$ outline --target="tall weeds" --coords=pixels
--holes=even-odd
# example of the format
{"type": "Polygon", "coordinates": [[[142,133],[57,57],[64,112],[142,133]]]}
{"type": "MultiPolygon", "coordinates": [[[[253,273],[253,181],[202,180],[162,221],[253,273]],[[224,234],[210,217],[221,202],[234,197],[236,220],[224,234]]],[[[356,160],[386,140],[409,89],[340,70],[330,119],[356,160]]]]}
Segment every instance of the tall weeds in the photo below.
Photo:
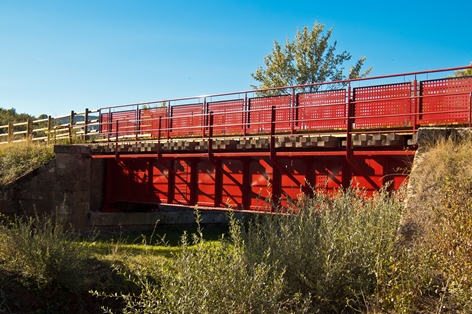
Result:
{"type": "MultiPolygon", "coordinates": [[[[399,198],[383,190],[369,198],[361,190],[349,189],[328,197],[318,193],[314,198],[305,200],[298,211],[289,216],[285,215],[258,216],[246,224],[246,228],[238,221],[231,219],[229,239],[222,239],[217,243],[205,243],[200,228],[189,243],[187,235],[183,235],[181,242],[181,251],[169,260],[153,264],[151,255],[143,264],[135,264],[128,268],[118,267],[119,272],[128,276],[142,291],[139,295],[122,294],[118,297],[126,301],[125,313],[322,313],[353,312],[366,310],[371,303],[375,303],[383,282],[389,275],[402,203],[399,198]]],[[[114,298],[114,294],[94,292],[98,295],[114,298]]]]}
{"type": "Polygon", "coordinates": [[[402,207],[401,198],[390,195],[386,190],[382,190],[371,198],[366,196],[362,191],[354,189],[346,189],[328,197],[323,194],[317,194],[312,198],[304,201],[297,213],[289,216],[260,216],[249,225],[248,231],[244,235],[246,246],[245,253],[250,263],[256,263],[266,258],[271,265],[277,264],[285,268],[284,278],[285,282],[283,293],[288,296],[300,293],[305,297],[309,297],[311,302],[311,312],[322,313],[331,313],[366,309],[370,300],[375,300],[377,293],[388,274],[402,207]]]}
{"type": "MultiPolygon", "coordinates": [[[[140,295],[120,294],[119,298],[124,299],[126,303],[123,313],[275,313],[282,312],[281,295],[283,284],[283,270],[275,264],[269,265],[262,259],[255,263],[249,263],[244,253],[245,248],[239,224],[236,220],[231,219],[230,233],[230,241],[223,238],[217,243],[204,243],[201,228],[192,236],[190,242],[185,232],[181,239],[181,251],[171,258],[156,265],[152,256],[143,259],[144,264],[134,264],[129,268],[117,267],[118,272],[127,275],[141,290],[140,295]]],[[[96,292],[94,293],[108,298],[115,296],[96,292]]]]}
{"type": "Polygon", "coordinates": [[[468,139],[461,142],[443,141],[428,149],[419,159],[411,176],[411,193],[404,219],[407,231],[402,237],[403,246],[399,250],[390,286],[390,297],[395,300],[393,308],[399,312],[411,312],[420,310],[439,313],[453,311],[457,313],[472,313],[472,161],[472,142],[468,139]]]}
{"type": "Polygon", "coordinates": [[[88,245],[84,242],[77,241],[79,236],[64,230],[64,226],[53,217],[37,216],[26,218],[17,217],[12,221],[3,223],[0,227],[0,264],[3,269],[11,273],[15,273],[23,285],[35,288],[41,288],[51,285],[72,291],[78,291],[82,282],[88,256],[88,245]]]}

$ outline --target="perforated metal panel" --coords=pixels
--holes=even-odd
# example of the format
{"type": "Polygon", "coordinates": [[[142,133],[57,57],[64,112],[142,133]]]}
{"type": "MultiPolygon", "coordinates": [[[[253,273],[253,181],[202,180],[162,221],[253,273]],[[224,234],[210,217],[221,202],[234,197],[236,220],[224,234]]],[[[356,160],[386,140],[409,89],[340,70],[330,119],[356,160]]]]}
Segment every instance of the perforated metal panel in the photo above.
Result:
{"type": "Polygon", "coordinates": [[[414,112],[413,103],[411,99],[412,91],[412,83],[401,83],[399,84],[383,85],[354,88],[353,93],[355,120],[355,127],[365,129],[369,128],[390,127],[407,127],[412,125],[412,112],[414,112]]]}
{"type": "Polygon", "coordinates": [[[159,108],[154,108],[144,109],[140,110],[140,134],[150,134],[154,137],[158,137],[159,127],[159,117],[162,117],[161,128],[161,136],[165,135],[165,130],[167,129],[168,121],[166,118],[167,107],[161,107],[159,108]]]}
{"type": "Polygon", "coordinates": [[[470,94],[472,91],[472,77],[462,77],[458,78],[449,78],[425,81],[420,82],[420,115],[419,124],[444,124],[467,123],[470,109],[470,94]]]}
{"type": "Polygon", "coordinates": [[[298,97],[296,116],[297,122],[297,129],[319,130],[328,129],[332,130],[337,129],[345,129],[347,121],[346,118],[346,90],[342,89],[343,90],[335,90],[310,93],[299,94],[298,97]]]}
{"type": "Polygon", "coordinates": [[[249,108],[248,119],[248,133],[270,133],[271,127],[271,117],[272,113],[271,110],[274,105],[276,108],[276,130],[290,130],[292,118],[291,97],[290,95],[282,95],[284,96],[279,96],[255,98],[250,99],[248,107],[249,108]]]}
{"type": "Polygon", "coordinates": [[[228,134],[234,135],[235,134],[239,135],[242,134],[244,119],[245,112],[244,107],[244,100],[235,100],[215,102],[208,103],[208,113],[213,111],[213,131],[215,135],[228,134]]]}
{"type": "Polygon", "coordinates": [[[117,126],[116,122],[118,121],[118,136],[129,135],[133,135],[137,131],[136,120],[136,110],[128,110],[126,111],[121,111],[101,114],[102,128],[102,132],[109,135],[114,136],[116,135],[116,131],[117,126]]]}
{"type": "Polygon", "coordinates": [[[187,104],[185,105],[171,106],[171,136],[193,136],[202,135],[204,126],[203,104],[187,104]]]}

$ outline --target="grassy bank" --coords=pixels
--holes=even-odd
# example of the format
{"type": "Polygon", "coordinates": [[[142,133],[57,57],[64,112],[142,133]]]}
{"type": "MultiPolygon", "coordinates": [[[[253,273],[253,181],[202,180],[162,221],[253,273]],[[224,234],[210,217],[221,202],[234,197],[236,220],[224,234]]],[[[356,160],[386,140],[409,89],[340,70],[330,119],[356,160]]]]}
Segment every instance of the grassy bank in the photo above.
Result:
{"type": "Polygon", "coordinates": [[[54,158],[53,145],[36,144],[24,142],[22,143],[6,144],[0,145],[0,186],[7,184],[24,174],[40,166],[45,164],[54,158]]]}

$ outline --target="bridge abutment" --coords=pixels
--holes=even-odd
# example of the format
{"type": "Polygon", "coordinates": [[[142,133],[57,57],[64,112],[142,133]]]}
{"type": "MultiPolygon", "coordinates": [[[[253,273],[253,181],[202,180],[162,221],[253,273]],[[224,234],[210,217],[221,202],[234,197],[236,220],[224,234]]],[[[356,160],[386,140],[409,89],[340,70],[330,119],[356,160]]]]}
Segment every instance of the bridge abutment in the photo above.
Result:
{"type": "Polygon", "coordinates": [[[16,215],[54,214],[63,221],[64,225],[70,225],[77,231],[85,231],[90,229],[90,213],[99,209],[103,206],[104,160],[95,160],[90,158],[90,148],[85,145],[55,145],[55,159],[43,166],[23,176],[2,188],[0,194],[0,212],[11,216],[16,215]]]}

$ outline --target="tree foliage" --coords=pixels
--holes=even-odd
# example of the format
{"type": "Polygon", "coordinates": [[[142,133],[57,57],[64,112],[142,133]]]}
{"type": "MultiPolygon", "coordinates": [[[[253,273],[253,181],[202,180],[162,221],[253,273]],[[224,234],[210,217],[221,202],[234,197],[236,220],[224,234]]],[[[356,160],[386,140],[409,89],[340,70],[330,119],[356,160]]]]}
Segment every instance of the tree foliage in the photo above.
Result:
{"type": "Polygon", "coordinates": [[[35,117],[25,113],[17,113],[15,108],[8,109],[0,108],[0,125],[6,125],[9,123],[24,122],[30,119],[34,120],[36,118],[35,117]]]}
{"type": "MultiPolygon", "coordinates": [[[[332,28],[325,32],[323,24],[315,22],[312,30],[305,26],[302,31],[297,30],[294,40],[290,41],[287,37],[285,46],[281,46],[277,41],[274,41],[274,46],[271,53],[264,58],[264,66],[259,66],[251,76],[257,81],[261,83],[257,86],[251,85],[254,89],[263,89],[277,87],[311,84],[319,82],[336,81],[368,76],[372,68],[367,69],[364,73],[360,73],[366,57],[359,58],[355,65],[350,67],[347,75],[344,74],[344,62],[351,60],[351,54],[346,51],[336,55],[336,48],[337,42],[330,43],[330,39],[332,34],[332,28]]],[[[274,90],[261,93],[267,95],[275,95],[288,93],[288,90],[274,90]]],[[[305,87],[298,90],[313,91],[319,90],[320,85],[305,87]]],[[[341,84],[335,84],[330,87],[338,86],[341,84]]]]}
{"type": "MultiPolygon", "coordinates": [[[[472,76],[472,68],[467,68],[467,69],[455,71],[453,75],[453,77],[459,77],[472,76]]],[[[472,67],[472,62],[470,64],[472,67]]]]}

